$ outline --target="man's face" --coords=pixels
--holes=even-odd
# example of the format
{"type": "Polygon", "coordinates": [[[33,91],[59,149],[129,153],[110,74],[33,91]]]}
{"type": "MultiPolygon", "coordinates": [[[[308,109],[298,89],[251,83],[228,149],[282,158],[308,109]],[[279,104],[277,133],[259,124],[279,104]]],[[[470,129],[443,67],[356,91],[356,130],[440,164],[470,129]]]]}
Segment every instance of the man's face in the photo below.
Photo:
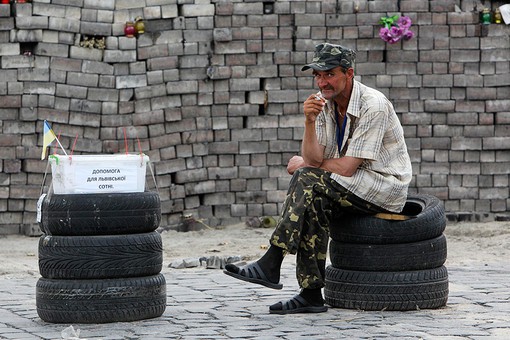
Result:
{"type": "Polygon", "coordinates": [[[345,74],[343,68],[339,66],[329,70],[325,71],[320,71],[314,70],[313,75],[317,85],[319,88],[324,98],[331,100],[340,95],[345,89],[347,84],[352,78],[352,68],[347,70],[345,74]]]}

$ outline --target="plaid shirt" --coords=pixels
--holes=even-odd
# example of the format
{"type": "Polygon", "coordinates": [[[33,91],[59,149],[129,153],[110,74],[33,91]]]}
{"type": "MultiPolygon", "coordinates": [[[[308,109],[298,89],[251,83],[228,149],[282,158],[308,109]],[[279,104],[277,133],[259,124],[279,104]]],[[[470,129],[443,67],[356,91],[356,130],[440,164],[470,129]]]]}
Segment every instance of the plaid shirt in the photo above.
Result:
{"type": "Polygon", "coordinates": [[[336,132],[335,110],[333,104],[328,101],[326,106],[316,119],[316,132],[319,143],[325,147],[324,158],[328,159],[348,156],[365,159],[352,177],[346,177],[333,173],[331,178],[360,198],[392,212],[400,212],[406,202],[408,186],[411,180],[412,172],[411,164],[404,138],[402,127],[391,103],[382,93],[353,79],[353,88],[347,111],[347,123],[343,141],[341,155],[338,151],[336,132]]]}

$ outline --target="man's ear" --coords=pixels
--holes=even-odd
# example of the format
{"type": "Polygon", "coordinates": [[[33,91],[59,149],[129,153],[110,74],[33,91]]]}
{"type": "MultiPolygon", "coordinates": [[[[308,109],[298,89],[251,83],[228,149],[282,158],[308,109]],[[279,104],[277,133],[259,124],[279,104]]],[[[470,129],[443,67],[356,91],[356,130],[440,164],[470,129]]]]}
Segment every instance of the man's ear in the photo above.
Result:
{"type": "Polygon", "coordinates": [[[349,78],[354,78],[354,69],[352,67],[346,70],[348,71],[346,73],[349,78]]]}

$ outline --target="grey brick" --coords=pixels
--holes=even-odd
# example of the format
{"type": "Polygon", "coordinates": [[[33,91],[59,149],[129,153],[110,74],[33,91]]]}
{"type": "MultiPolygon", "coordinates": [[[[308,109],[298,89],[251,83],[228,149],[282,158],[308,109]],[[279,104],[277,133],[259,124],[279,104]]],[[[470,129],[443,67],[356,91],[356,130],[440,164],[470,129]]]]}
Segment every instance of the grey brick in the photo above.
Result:
{"type": "MultiPolygon", "coordinates": [[[[39,42],[43,41],[43,30],[38,29],[36,30],[14,30],[10,32],[16,36],[10,40],[14,42],[39,42]]],[[[0,54],[4,55],[8,55],[6,54],[8,53],[4,54],[0,52],[0,54]]],[[[19,45],[17,49],[19,50],[19,45]]]]}
{"type": "Polygon", "coordinates": [[[452,140],[451,145],[451,149],[454,150],[481,150],[482,148],[482,139],[480,138],[473,138],[457,137],[453,137],[452,140]]]}
{"type": "Polygon", "coordinates": [[[168,96],[153,98],[151,100],[151,106],[152,110],[164,109],[176,107],[180,107],[182,103],[181,104],[181,100],[180,96],[174,95],[172,96],[168,96]]]}
{"type": "Polygon", "coordinates": [[[165,57],[153,58],[147,60],[147,68],[149,71],[160,70],[173,69],[177,68],[178,64],[178,57],[170,56],[169,57],[165,57]]]}
{"type": "Polygon", "coordinates": [[[195,81],[182,81],[178,82],[168,82],[166,88],[167,86],[167,93],[170,94],[176,94],[193,93],[197,93],[198,91],[198,83],[195,81]]]}
{"type": "MultiPolygon", "coordinates": [[[[0,31],[8,31],[15,28],[14,22],[14,18],[0,18],[0,31]]],[[[18,26],[17,26],[16,28],[23,28],[18,26]]]]}
{"type": "Polygon", "coordinates": [[[99,76],[96,74],[86,74],[79,72],[68,72],[67,79],[67,84],[72,85],[76,85],[90,87],[97,87],[98,85],[99,76]]]}
{"type": "Polygon", "coordinates": [[[216,54],[246,54],[247,50],[246,49],[246,42],[242,41],[234,41],[230,42],[216,42],[214,46],[214,50],[216,54]]]}
{"type": "Polygon", "coordinates": [[[48,17],[41,17],[34,16],[30,17],[20,17],[16,18],[16,28],[23,29],[48,29],[49,25],[49,22],[48,17]]]}
{"type": "Polygon", "coordinates": [[[104,59],[103,57],[104,62],[111,63],[136,62],[136,51],[132,50],[123,51],[113,50],[105,50],[104,53],[104,59]]]}
{"type": "Polygon", "coordinates": [[[80,29],[80,33],[88,35],[109,36],[112,34],[112,25],[108,23],[92,22],[81,21],[80,29]]]}
{"type": "Polygon", "coordinates": [[[453,85],[453,75],[448,75],[444,74],[446,75],[424,75],[423,78],[423,86],[428,87],[452,87],[453,85]]]}
{"type": "Polygon", "coordinates": [[[50,30],[76,33],[80,32],[80,21],[78,20],[63,18],[54,17],[50,17],[49,20],[49,28],[50,30]]]}
{"type": "MultiPolygon", "coordinates": [[[[91,101],[82,99],[71,99],[70,105],[70,109],[71,111],[75,111],[91,113],[97,113],[97,114],[101,113],[102,106],[100,102],[91,101]]],[[[80,121],[80,125],[86,125],[90,126],[90,124],[92,121],[89,116],[85,124],[81,123],[80,121]]],[[[100,127],[99,122],[93,126],[100,127]]]]}
{"type": "Polygon", "coordinates": [[[20,47],[18,43],[0,43],[0,54],[1,56],[18,55],[20,54],[20,47]]]}
{"type": "Polygon", "coordinates": [[[119,91],[115,89],[110,89],[90,88],[88,91],[87,99],[94,101],[118,101],[119,99],[119,91]]]}
{"type": "Polygon", "coordinates": [[[87,88],[82,86],[77,86],[61,84],[57,84],[56,87],[56,95],[61,97],[72,98],[81,98],[83,99],[87,97],[87,88]]]}
{"type": "Polygon", "coordinates": [[[22,68],[18,69],[18,81],[39,81],[43,82],[45,81],[49,81],[50,79],[49,69],[38,69],[22,68]]]}
{"type": "Polygon", "coordinates": [[[93,49],[76,46],[71,46],[70,49],[69,56],[74,59],[90,60],[97,61],[101,61],[103,57],[103,51],[98,49],[93,49]]]}
{"type": "Polygon", "coordinates": [[[483,140],[483,150],[506,150],[510,149],[510,137],[484,137],[483,140]]]}
{"type": "Polygon", "coordinates": [[[130,76],[121,76],[117,77],[116,86],[117,89],[131,88],[147,86],[147,77],[144,75],[132,75],[130,76]]]}
{"type": "Polygon", "coordinates": [[[425,100],[425,111],[428,112],[454,112],[455,110],[455,101],[453,100],[425,100]]]}
{"type": "Polygon", "coordinates": [[[96,73],[102,75],[113,75],[114,71],[114,67],[111,64],[95,61],[84,60],[82,65],[81,70],[84,73],[96,73]]]}
{"type": "MultiPolygon", "coordinates": [[[[83,6],[85,8],[99,9],[103,9],[112,10],[116,8],[116,3],[120,10],[122,6],[122,4],[127,0],[82,0],[84,1],[83,6]]],[[[136,3],[143,4],[144,4],[144,1],[139,1],[136,3]]]]}
{"type": "Polygon", "coordinates": [[[59,44],[38,43],[36,47],[35,46],[34,52],[36,55],[40,55],[54,57],[68,57],[69,55],[69,46],[60,44],[59,44]]]}
{"type": "Polygon", "coordinates": [[[215,13],[215,7],[213,4],[193,5],[189,4],[185,4],[181,6],[182,16],[186,17],[213,16],[215,13]]]}

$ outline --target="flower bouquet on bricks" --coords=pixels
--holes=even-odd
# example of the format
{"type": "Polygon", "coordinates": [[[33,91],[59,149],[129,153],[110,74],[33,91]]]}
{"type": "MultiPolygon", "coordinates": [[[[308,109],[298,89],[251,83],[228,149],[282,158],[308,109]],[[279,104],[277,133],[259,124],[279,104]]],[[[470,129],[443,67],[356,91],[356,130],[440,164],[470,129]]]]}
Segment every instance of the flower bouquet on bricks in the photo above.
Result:
{"type": "Polygon", "coordinates": [[[379,31],[379,35],[382,40],[391,44],[394,44],[401,40],[409,40],[414,36],[414,32],[410,29],[412,22],[410,18],[406,16],[399,17],[398,14],[390,17],[382,17],[378,24],[384,25],[379,31]]]}

